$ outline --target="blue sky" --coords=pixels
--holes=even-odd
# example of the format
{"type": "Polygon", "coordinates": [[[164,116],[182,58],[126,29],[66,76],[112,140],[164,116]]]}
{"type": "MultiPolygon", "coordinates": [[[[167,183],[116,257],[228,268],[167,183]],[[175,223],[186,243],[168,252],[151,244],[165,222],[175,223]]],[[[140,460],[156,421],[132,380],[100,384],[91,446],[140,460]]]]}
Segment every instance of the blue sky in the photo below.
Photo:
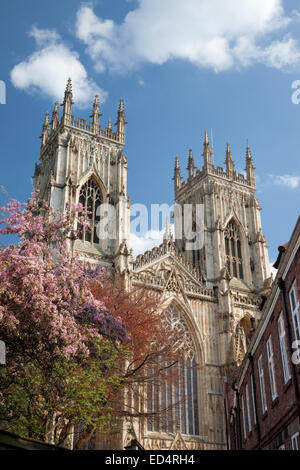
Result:
{"type": "Polygon", "coordinates": [[[133,203],[173,203],[173,170],[175,155],[179,156],[182,172],[186,176],[188,149],[192,146],[196,165],[202,167],[202,148],[204,129],[213,129],[215,164],[224,165],[226,144],[229,140],[237,169],[244,170],[246,142],[248,138],[256,168],[257,193],[262,209],[263,230],[270,246],[270,261],[277,257],[277,246],[288,240],[299,213],[300,191],[300,106],[292,103],[292,83],[300,78],[300,9],[297,1],[263,0],[189,0],[185,2],[177,0],[102,0],[86,3],[75,0],[53,0],[49,2],[34,0],[11,0],[0,3],[0,79],[6,83],[6,104],[0,106],[1,170],[0,182],[12,197],[24,201],[30,193],[35,161],[39,159],[40,133],[45,111],[51,112],[56,98],[61,102],[67,77],[72,76],[75,102],[74,113],[77,117],[89,118],[94,92],[99,92],[102,99],[103,125],[110,118],[115,119],[120,96],[124,97],[128,122],[126,148],[129,163],[128,190],[133,203]]]}

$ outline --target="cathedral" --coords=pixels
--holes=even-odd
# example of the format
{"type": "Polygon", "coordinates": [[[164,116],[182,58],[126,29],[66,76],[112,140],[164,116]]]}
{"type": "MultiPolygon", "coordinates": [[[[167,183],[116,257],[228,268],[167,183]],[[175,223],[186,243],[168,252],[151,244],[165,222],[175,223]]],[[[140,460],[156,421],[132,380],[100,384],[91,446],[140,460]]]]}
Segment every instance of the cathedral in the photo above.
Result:
{"type": "Polygon", "coordinates": [[[266,239],[262,231],[259,202],[256,197],[254,166],[250,148],[246,148],[246,174],[237,174],[229,145],[226,146],[225,168],[213,164],[213,153],[208,136],[205,131],[201,168],[196,168],[192,150],[189,151],[187,166],[188,174],[186,181],[182,176],[178,157],[176,157],[173,177],[175,202],[178,206],[203,204],[204,210],[204,244],[197,250],[186,250],[187,240],[174,238],[167,226],[162,244],[133,258],[130,248],[130,200],[127,194],[127,158],[124,154],[126,118],[123,99],[120,100],[115,127],[109,119],[106,127],[99,123],[101,116],[99,98],[95,96],[90,123],[72,115],[73,96],[70,78],[64,96],[61,116],[56,102],[51,120],[47,112],[42,129],[40,159],[34,174],[35,186],[55,210],[66,211],[70,203],[81,203],[90,212],[89,223],[91,230],[83,232],[80,239],[70,240],[70,248],[80,259],[93,265],[101,264],[123,275],[128,289],[141,286],[159,295],[162,310],[174,322],[179,322],[185,341],[187,363],[179,372],[182,379],[180,387],[174,384],[159,390],[148,386],[146,399],[139,405],[151,414],[163,403],[174,403],[184,396],[180,409],[173,407],[165,420],[136,419],[130,432],[124,422],[118,445],[122,450],[133,435],[145,449],[226,449],[226,435],[224,393],[227,377],[235,365],[239,365],[245,353],[251,329],[260,318],[260,306],[269,292],[272,280],[270,273],[266,239]],[[116,233],[113,239],[102,239],[95,228],[99,220],[98,207],[105,203],[111,204],[115,210],[116,233]]]}

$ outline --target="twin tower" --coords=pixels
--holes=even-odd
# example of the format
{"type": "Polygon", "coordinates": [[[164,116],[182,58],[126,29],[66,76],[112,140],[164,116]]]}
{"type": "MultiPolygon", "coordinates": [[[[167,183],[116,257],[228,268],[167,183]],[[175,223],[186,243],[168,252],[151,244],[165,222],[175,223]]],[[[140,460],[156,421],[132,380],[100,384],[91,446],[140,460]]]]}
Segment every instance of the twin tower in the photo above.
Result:
{"type": "MultiPolygon", "coordinates": [[[[91,213],[91,234],[85,236],[83,240],[77,240],[72,247],[85,259],[95,263],[99,261],[122,271],[129,266],[132,261],[129,250],[130,224],[130,200],[127,194],[127,158],[124,154],[126,118],[123,99],[120,100],[114,131],[110,118],[105,128],[100,123],[101,111],[97,94],[93,105],[90,124],[83,119],[76,120],[72,114],[73,96],[71,79],[69,79],[65,91],[61,115],[56,101],[50,123],[48,111],[42,129],[41,140],[40,163],[36,164],[34,178],[43,198],[47,200],[56,210],[65,211],[69,203],[81,202],[91,213]],[[110,203],[116,208],[116,240],[99,240],[94,229],[97,221],[97,206],[105,201],[110,203]]],[[[204,204],[205,212],[205,240],[204,247],[196,252],[192,250],[185,252],[185,239],[178,241],[177,246],[191,264],[201,272],[208,283],[212,284],[226,275],[238,279],[241,287],[257,292],[264,287],[264,282],[270,275],[266,241],[262,231],[259,204],[255,196],[255,179],[253,162],[249,146],[246,150],[246,174],[237,174],[228,143],[226,151],[225,169],[212,163],[212,151],[207,132],[205,131],[203,150],[203,165],[201,169],[196,169],[193,153],[190,148],[188,159],[188,177],[186,181],[182,181],[179,159],[175,159],[174,178],[175,200],[177,204],[204,204]]]]}
{"type": "Polygon", "coordinates": [[[58,102],[55,103],[51,121],[47,111],[43,126],[41,137],[40,163],[36,165],[34,177],[35,185],[40,191],[41,197],[48,201],[55,210],[66,211],[69,204],[81,202],[84,208],[90,212],[89,220],[90,230],[83,235],[81,240],[70,241],[70,248],[76,252],[80,258],[94,265],[101,263],[109,267],[113,266],[121,272],[128,265],[130,257],[128,246],[130,223],[130,202],[127,196],[127,158],[124,154],[126,120],[123,99],[120,100],[114,131],[110,118],[105,128],[100,123],[101,113],[99,99],[97,95],[94,100],[90,124],[83,119],[76,120],[72,114],[73,96],[71,79],[69,79],[66,88],[62,105],[62,113],[60,117],[58,102]],[[99,206],[104,203],[111,204],[115,209],[116,234],[114,239],[99,240],[97,233],[96,226],[99,219],[99,206]]]}
{"type": "MultiPolygon", "coordinates": [[[[225,168],[213,165],[211,145],[206,131],[204,138],[202,167],[197,169],[191,149],[188,158],[188,178],[183,182],[178,156],[175,161],[174,176],[175,201],[179,206],[203,204],[204,210],[204,245],[198,249],[186,250],[188,240],[183,238],[174,241],[168,230],[162,244],[133,260],[130,249],[130,200],[127,194],[127,158],[124,154],[126,121],[123,98],[120,102],[114,129],[109,119],[107,127],[102,126],[99,100],[96,95],[89,123],[72,115],[73,96],[70,78],[65,91],[61,116],[56,102],[50,123],[48,112],[42,127],[40,160],[35,169],[35,186],[55,210],[66,211],[71,203],[81,203],[89,212],[90,231],[84,232],[79,239],[69,241],[70,249],[81,259],[93,265],[101,264],[124,275],[128,290],[140,285],[159,295],[162,312],[180,319],[191,339],[189,343],[196,366],[193,373],[193,386],[189,381],[190,373],[187,366],[184,373],[184,390],[189,394],[192,388],[193,398],[182,404],[182,417],[174,415],[168,426],[158,420],[155,426],[142,420],[133,422],[136,436],[146,449],[172,449],[179,441],[187,449],[221,449],[225,448],[224,395],[224,377],[243,360],[252,326],[260,317],[260,304],[269,291],[271,281],[266,240],[262,232],[259,203],[255,195],[255,176],[251,152],[247,145],[245,174],[237,174],[228,143],[226,151],[225,168]],[[114,208],[117,235],[112,239],[99,240],[96,226],[99,221],[98,208],[105,203],[110,203],[114,208]]],[[[164,400],[160,392],[137,403],[138,408],[157,406],[157,400],[164,400]]],[[[119,444],[122,449],[126,443],[128,426],[124,425],[119,444]]]]}

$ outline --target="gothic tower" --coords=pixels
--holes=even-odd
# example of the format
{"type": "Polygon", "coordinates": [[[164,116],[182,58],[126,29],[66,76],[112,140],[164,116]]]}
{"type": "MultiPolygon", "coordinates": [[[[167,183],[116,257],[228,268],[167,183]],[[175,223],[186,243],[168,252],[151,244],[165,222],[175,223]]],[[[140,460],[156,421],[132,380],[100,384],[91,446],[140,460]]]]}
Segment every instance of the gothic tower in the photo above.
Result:
{"type": "Polygon", "coordinates": [[[77,121],[72,114],[73,96],[71,79],[69,79],[66,88],[62,105],[62,117],[59,116],[58,102],[55,104],[50,125],[48,111],[43,125],[41,139],[40,162],[36,167],[34,176],[35,182],[35,187],[39,189],[42,197],[47,200],[55,210],[66,211],[71,203],[82,203],[83,207],[89,211],[89,221],[90,229],[83,232],[80,240],[70,240],[70,246],[83,259],[94,265],[100,262],[104,265],[114,267],[121,272],[127,267],[130,256],[127,244],[129,236],[129,219],[130,203],[127,194],[127,158],[124,154],[126,118],[123,99],[121,99],[117,115],[116,131],[112,130],[111,119],[105,128],[100,123],[101,112],[98,94],[93,104],[90,124],[80,117],[77,121]],[[100,237],[96,227],[100,217],[99,210],[104,203],[109,203],[111,207],[107,217],[111,225],[105,229],[110,230],[111,237],[100,237]]]}
{"type": "Polygon", "coordinates": [[[95,96],[89,125],[84,119],[75,119],[72,113],[73,99],[72,84],[69,78],[64,96],[62,117],[56,102],[50,122],[48,112],[42,127],[40,161],[35,170],[35,186],[55,210],[67,211],[71,203],[81,203],[89,213],[88,221],[91,230],[83,232],[79,240],[69,239],[70,249],[83,260],[95,265],[100,263],[125,275],[127,289],[144,288],[159,298],[159,310],[170,319],[171,324],[182,332],[183,344],[186,360],[177,371],[180,378],[180,387],[174,382],[168,389],[152,384],[134,403],[134,407],[146,416],[168,405],[171,412],[154,420],[137,418],[130,424],[133,434],[125,420],[120,435],[119,447],[123,448],[133,435],[148,449],[224,449],[226,444],[224,414],[224,378],[243,359],[253,326],[260,318],[260,306],[269,289],[271,281],[266,240],[262,232],[259,203],[255,195],[255,176],[252,155],[247,144],[245,174],[237,174],[228,143],[225,154],[225,168],[213,165],[213,153],[207,132],[205,132],[201,168],[196,169],[197,161],[190,148],[187,162],[188,178],[183,182],[178,155],[175,160],[174,176],[175,202],[182,213],[186,204],[192,208],[192,228],[190,236],[186,236],[183,217],[183,237],[177,237],[179,227],[175,217],[175,241],[171,235],[169,221],[162,244],[140,255],[133,261],[128,247],[130,227],[130,203],[127,194],[127,158],[124,154],[126,118],[123,99],[120,100],[115,131],[109,119],[107,127],[102,127],[99,97],[95,96]],[[97,229],[101,209],[110,203],[108,222],[115,236],[105,237],[97,229]],[[204,233],[203,244],[195,249],[189,249],[188,244],[199,230],[204,233]],[[203,216],[200,227],[197,216],[198,204],[202,209],[203,216]],[[175,405],[177,398],[181,404],[179,412],[175,405]]]}
{"type": "MultiPolygon", "coordinates": [[[[174,172],[175,200],[182,208],[187,204],[192,205],[193,209],[198,205],[203,205],[204,213],[203,227],[193,226],[195,230],[204,229],[204,244],[199,250],[186,250],[188,241],[184,237],[177,241],[177,245],[188,261],[194,265],[205,278],[207,286],[217,289],[219,298],[220,342],[220,349],[221,361],[224,366],[235,360],[232,349],[232,342],[234,335],[238,330],[241,313],[235,305],[239,296],[244,295],[250,305],[251,300],[265,294],[270,282],[270,272],[266,239],[262,232],[260,213],[261,208],[255,195],[255,180],[252,156],[248,144],[246,150],[246,163],[245,174],[237,174],[228,142],[226,146],[225,161],[225,169],[219,166],[215,167],[212,158],[213,153],[207,131],[205,131],[202,157],[204,161],[201,169],[195,170],[194,157],[190,148],[188,159],[188,177],[186,181],[182,181],[178,157],[176,159],[174,172]]],[[[255,311],[252,315],[259,320],[259,312],[255,311]]]]}

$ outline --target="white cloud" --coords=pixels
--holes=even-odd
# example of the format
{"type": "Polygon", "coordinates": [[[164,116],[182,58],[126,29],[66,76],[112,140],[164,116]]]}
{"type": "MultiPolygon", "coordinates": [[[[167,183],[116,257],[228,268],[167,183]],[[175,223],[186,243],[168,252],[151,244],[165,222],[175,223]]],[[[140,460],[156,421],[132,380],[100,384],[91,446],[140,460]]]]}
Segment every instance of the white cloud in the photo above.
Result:
{"type": "Polygon", "coordinates": [[[273,279],[275,279],[277,273],[277,269],[274,268],[273,265],[275,261],[274,262],[270,262],[269,264],[270,268],[270,271],[273,276],[273,279]]]}
{"type": "MultiPolygon", "coordinates": [[[[130,237],[130,246],[133,250],[133,254],[134,258],[139,254],[143,254],[145,251],[150,250],[154,247],[158,246],[162,243],[164,234],[165,233],[165,229],[161,230],[148,230],[143,236],[139,236],[135,233],[131,232],[130,237]]],[[[174,224],[170,224],[170,229],[174,237],[174,224]]]]}
{"type": "Polygon", "coordinates": [[[285,186],[291,189],[297,189],[300,184],[300,176],[286,174],[284,175],[269,175],[272,180],[273,184],[285,186]]]}
{"type": "Polygon", "coordinates": [[[259,63],[263,63],[267,66],[281,70],[286,70],[300,64],[300,50],[298,46],[298,42],[290,36],[285,36],[280,40],[274,41],[269,45],[264,48],[256,45],[252,38],[246,37],[242,37],[238,39],[234,47],[233,51],[240,65],[245,66],[249,66],[256,62],[259,63]]]}
{"type": "Polygon", "coordinates": [[[174,58],[187,60],[199,67],[211,68],[216,71],[226,70],[234,66],[247,66],[258,61],[268,66],[278,68],[300,64],[300,52],[296,40],[291,37],[284,37],[279,40],[268,40],[268,33],[273,33],[287,26],[292,19],[285,14],[282,0],[190,0],[186,2],[171,0],[139,0],[138,6],[127,14],[122,23],[118,24],[109,19],[103,20],[96,15],[90,6],[82,5],[77,13],[76,36],[87,45],[86,50],[95,63],[95,69],[101,72],[107,68],[113,71],[124,72],[137,68],[144,63],[162,64],[174,58]]]}
{"type": "Polygon", "coordinates": [[[44,46],[50,43],[54,43],[60,40],[60,37],[58,33],[54,30],[44,29],[40,29],[35,26],[33,26],[31,30],[30,30],[28,34],[29,36],[34,38],[38,46],[44,46]]]}
{"type": "Polygon", "coordinates": [[[89,107],[96,93],[98,93],[102,102],[105,100],[107,94],[94,81],[89,78],[86,70],[80,61],[78,53],[72,50],[63,43],[60,37],[55,30],[40,29],[33,27],[29,34],[35,39],[38,49],[34,52],[24,61],[14,66],[11,72],[11,79],[14,86],[18,88],[29,92],[36,91],[42,92],[56,100],[62,100],[68,77],[72,78],[73,89],[76,105],[82,108],[89,107]]]}
{"type": "Polygon", "coordinates": [[[266,49],[265,54],[265,59],[267,64],[271,67],[279,69],[284,69],[293,65],[293,64],[300,63],[300,52],[297,41],[290,37],[285,39],[281,41],[275,41],[266,49]]]}
{"type": "Polygon", "coordinates": [[[163,232],[161,232],[153,233],[153,231],[149,231],[142,237],[143,236],[138,236],[134,233],[130,233],[130,246],[133,250],[133,254],[134,258],[139,254],[143,254],[145,251],[150,250],[155,246],[159,246],[162,242],[163,236],[163,232]]]}
{"type": "Polygon", "coordinates": [[[295,9],[291,12],[292,19],[295,21],[299,21],[300,19],[300,11],[295,9]]]}

